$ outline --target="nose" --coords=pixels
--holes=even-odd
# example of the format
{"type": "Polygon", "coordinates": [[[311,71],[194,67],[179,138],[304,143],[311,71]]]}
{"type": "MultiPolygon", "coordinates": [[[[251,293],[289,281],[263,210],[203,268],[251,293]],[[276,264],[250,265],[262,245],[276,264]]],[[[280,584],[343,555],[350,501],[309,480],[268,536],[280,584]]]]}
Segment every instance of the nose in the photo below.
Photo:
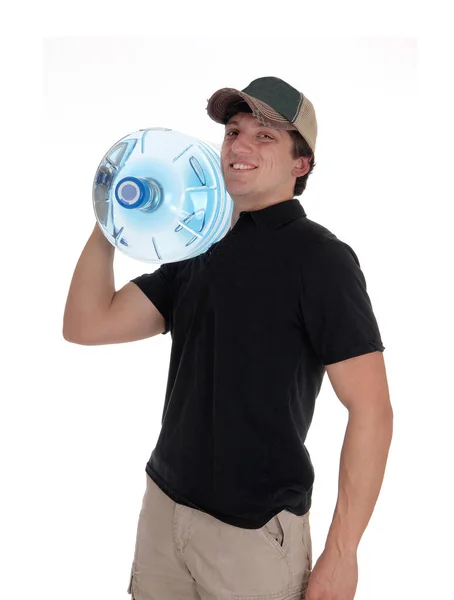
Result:
{"type": "Polygon", "coordinates": [[[232,144],[231,149],[234,153],[242,154],[247,153],[251,153],[252,149],[252,145],[250,136],[249,136],[244,132],[238,132],[232,144]]]}

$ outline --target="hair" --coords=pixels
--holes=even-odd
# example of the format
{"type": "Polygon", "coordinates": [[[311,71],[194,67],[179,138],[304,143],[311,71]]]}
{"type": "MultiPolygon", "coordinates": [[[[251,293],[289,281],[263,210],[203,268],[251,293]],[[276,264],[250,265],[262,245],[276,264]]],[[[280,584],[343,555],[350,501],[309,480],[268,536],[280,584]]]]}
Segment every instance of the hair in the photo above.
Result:
{"type": "MultiPolygon", "coordinates": [[[[302,194],[306,187],[308,177],[312,172],[316,164],[313,152],[308,144],[301,134],[296,130],[286,130],[292,141],[292,148],[291,155],[294,160],[300,157],[310,157],[310,167],[308,172],[303,176],[296,178],[293,194],[294,196],[298,196],[302,194]]],[[[252,113],[252,109],[244,100],[233,103],[227,110],[224,120],[224,125],[226,125],[231,118],[238,113],[252,113]]]]}

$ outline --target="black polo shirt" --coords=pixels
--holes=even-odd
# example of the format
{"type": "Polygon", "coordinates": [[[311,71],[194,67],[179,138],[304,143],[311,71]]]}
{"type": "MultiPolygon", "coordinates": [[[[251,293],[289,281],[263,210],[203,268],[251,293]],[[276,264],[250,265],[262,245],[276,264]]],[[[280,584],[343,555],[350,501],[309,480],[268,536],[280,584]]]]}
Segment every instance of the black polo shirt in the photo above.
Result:
{"type": "Polygon", "coordinates": [[[301,516],[310,509],[314,472],[305,441],[325,372],[325,365],[384,348],[358,259],[353,250],[322,225],[308,219],[298,199],[291,199],[254,211],[242,211],[234,227],[203,254],[191,259],[162,265],[152,273],[143,275],[133,280],[162,314],[173,339],[160,436],[146,467],[146,472],[167,495],[176,502],[205,512],[230,525],[251,529],[260,528],[283,509],[301,516]]]}

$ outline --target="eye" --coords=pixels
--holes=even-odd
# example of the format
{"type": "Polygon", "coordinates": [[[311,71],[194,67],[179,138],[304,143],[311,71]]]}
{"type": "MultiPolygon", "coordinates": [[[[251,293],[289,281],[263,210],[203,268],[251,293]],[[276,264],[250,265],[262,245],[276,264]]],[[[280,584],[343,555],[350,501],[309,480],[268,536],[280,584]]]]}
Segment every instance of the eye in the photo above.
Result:
{"type": "MultiPolygon", "coordinates": [[[[231,130],[226,133],[226,137],[230,136],[231,133],[237,133],[237,131],[235,130],[231,130]]],[[[271,140],[275,139],[273,138],[268,134],[262,133],[263,134],[258,134],[264,136],[271,140]]]]}

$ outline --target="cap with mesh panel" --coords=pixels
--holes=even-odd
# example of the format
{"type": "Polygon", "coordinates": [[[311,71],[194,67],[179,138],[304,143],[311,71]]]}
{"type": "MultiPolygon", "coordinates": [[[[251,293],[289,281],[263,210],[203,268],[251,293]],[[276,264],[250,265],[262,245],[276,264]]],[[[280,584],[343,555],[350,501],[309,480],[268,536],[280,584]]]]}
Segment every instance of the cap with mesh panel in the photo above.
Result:
{"type": "Polygon", "coordinates": [[[307,97],[286,82],[276,77],[262,77],[252,81],[244,90],[238,90],[234,88],[222,88],[217,91],[208,99],[207,112],[211,119],[219,123],[225,124],[227,111],[236,102],[243,100],[250,106],[253,115],[265,126],[288,130],[297,130],[306,141],[315,155],[315,151],[317,132],[317,122],[314,107],[307,97]]]}

